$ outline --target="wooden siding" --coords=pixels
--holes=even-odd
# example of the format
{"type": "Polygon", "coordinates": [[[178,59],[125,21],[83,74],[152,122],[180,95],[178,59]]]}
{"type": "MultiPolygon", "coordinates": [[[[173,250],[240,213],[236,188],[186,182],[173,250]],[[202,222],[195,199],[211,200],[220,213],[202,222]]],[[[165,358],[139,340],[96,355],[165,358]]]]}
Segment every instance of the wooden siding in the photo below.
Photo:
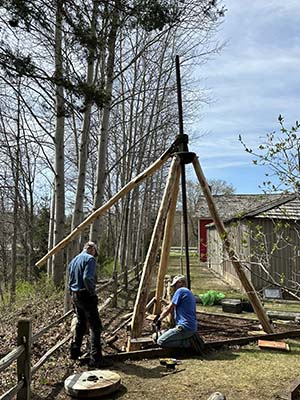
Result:
{"type": "MultiPolygon", "coordinates": [[[[249,279],[253,284],[256,290],[260,291],[267,287],[272,286],[270,278],[263,268],[268,269],[277,282],[290,288],[295,290],[300,282],[300,225],[292,220],[276,220],[261,218],[252,218],[234,222],[226,226],[231,241],[234,245],[234,249],[241,260],[245,265],[245,270],[249,279]],[[252,256],[257,253],[260,256],[252,256]],[[279,237],[284,238],[279,241],[279,237]]],[[[221,240],[214,226],[210,225],[207,230],[208,256],[208,265],[217,273],[223,276],[225,280],[235,288],[243,288],[236,274],[233,266],[224,252],[221,240]]]]}
{"type": "Polygon", "coordinates": [[[223,252],[223,247],[221,241],[217,232],[214,226],[211,226],[207,227],[207,249],[208,267],[210,268],[216,273],[223,276],[223,265],[224,261],[223,252]]]}
{"type": "MultiPolygon", "coordinates": [[[[227,254],[224,250],[222,242],[214,226],[212,225],[207,228],[208,258],[208,266],[216,273],[220,275],[232,286],[239,289],[243,289],[242,285],[231,262],[228,258],[227,254]]],[[[228,227],[227,226],[230,240],[236,252],[240,257],[243,260],[249,259],[250,251],[250,238],[248,234],[248,228],[246,224],[242,223],[235,223],[228,227]]],[[[248,278],[251,279],[251,271],[245,270],[248,278]]]]}
{"type": "MultiPolygon", "coordinates": [[[[227,226],[227,229],[229,234],[229,238],[232,244],[234,249],[240,260],[245,263],[245,273],[249,280],[251,280],[251,273],[248,267],[247,261],[250,260],[250,239],[248,225],[243,221],[239,221],[227,226]]],[[[224,278],[231,284],[236,288],[243,289],[243,287],[237,275],[234,267],[226,256],[226,262],[224,266],[224,278]]]]}
{"type": "MultiPolygon", "coordinates": [[[[262,252],[261,260],[257,257],[252,258],[253,262],[261,261],[263,265],[275,278],[278,283],[293,289],[298,285],[292,282],[300,283],[300,241],[299,237],[300,231],[300,225],[291,220],[287,221],[268,219],[256,218],[252,220],[254,230],[255,226],[260,226],[265,236],[265,245],[262,252]],[[267,257],[262,256],[264,251],[267,257]]],[[[268,276],[258,264],[252,264],[252,282],[257,290],[261,290],[266,287],[273,285],[266,281],[270,281],[268,276]]],[[[252,253],[256,251],[259,244],[252,236],[251,241],[251,247],[252,253]]]]}

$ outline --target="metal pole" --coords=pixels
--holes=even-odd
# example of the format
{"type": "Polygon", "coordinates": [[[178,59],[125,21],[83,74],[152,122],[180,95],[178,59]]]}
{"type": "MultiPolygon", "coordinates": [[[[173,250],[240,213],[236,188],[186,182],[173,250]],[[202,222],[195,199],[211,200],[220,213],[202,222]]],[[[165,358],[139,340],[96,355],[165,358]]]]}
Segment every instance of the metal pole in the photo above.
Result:
{"type": "Polygon", "coordinates": [[[182,207],[184,226],[185,247],[186,265],[186,271],[187,285],[190,290],[191,288],[190,272],[189,253],[188,230],[188,226],[187,205],[186,186],[185,165],[182,159],[181,162],[181,173],[182,195],[182,207]]]}
{"type": "MultiPolygon", "coordinates": [[[[191,289],[190,272],[189,254],[188,231],[187,201],[186,190],[186,184],[185,163],[183,157],[181,157],[181,179],[182,201],[182,209],[184,226],[185,246],[186,270],[186,275],[188,288],[191,289]]],[[[177,91],[178,105],[179,127],[179,137],[182,137],[182,142],[179,147],[181,152],[188,152],[188,147],[186,141],[184,140],[183,121],[182,97],[181,88],[180,65],[179,61],[179,57],[180,56],[176,55],[176,71],[177,91]]]]}

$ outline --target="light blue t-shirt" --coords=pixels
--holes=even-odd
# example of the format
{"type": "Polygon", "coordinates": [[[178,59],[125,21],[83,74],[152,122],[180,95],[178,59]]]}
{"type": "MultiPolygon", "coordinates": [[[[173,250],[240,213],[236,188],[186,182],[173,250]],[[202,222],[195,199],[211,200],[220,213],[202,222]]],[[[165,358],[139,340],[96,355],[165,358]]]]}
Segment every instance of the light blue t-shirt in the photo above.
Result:
{"type": "Polygon", "coordinates": [[[195,297],[189,289],[185,287],[182,287],[177,289],[172,298],[172,303],[176,306],[174,316],[176,324],[182,326],[185,330],[197,331],[196,305],[195,297]]]}

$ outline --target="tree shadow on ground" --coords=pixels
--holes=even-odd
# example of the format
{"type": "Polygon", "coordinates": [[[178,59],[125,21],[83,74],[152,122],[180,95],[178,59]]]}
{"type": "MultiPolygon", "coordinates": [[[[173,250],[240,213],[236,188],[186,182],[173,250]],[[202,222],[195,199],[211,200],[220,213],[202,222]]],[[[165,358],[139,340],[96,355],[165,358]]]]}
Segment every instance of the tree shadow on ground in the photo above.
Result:
{"type": "Polygon", "coordinates": [[[212,351],[205,353],[206,354],[202,357],[193,357],[193,359],[199,359],[207,361],[213,361],[226,360],[231,361],[229,360],[234,360],[240,356],[236,353],[233,353],[233,350],[225,349],[221,349],[223,350],[216,351],[212,351]]]}
{"type": "MultiPolygon", "coordinates": [[[[147,379],[148,378],[161,378],[161,373],[165,371],[165,367],[161,366],[161,365],[145,367],[146,366],[139,365],[132,363],[119,363],[115,365],[115,369],[127,375],[132,375],[140,377],[147,379]]],[[[160,360],[157,360],[158,365],[160,360]]]]}
{"type": "Polygon", "coordinates": [[[117,391],[106,396],[101,396],[101,399],[104,400],[115,400],[120,398],[124,396],[127,392],[127,388],[123,385],[121,384],[120,388],[117,391]]]}
{"type": "MultiPolygon", "coordinates": [[[[33,400],[37,400],[54,399],[59,395],[64,388],[64,380],[62,382],[58,382],[54,384],[51,385],[51,390],[46,396],[44,395],[40,395],[33,392],[32,395],[31,399],[33,400]]],[[[69,374],[68,374],[64,376],[64,379],[66,379],[67,378],[69,374]]]]}
{"type": "MultiPolygon", "coordinates": [[[[157,359],[157,365],[144,366],[139,364],[135,364],[133,360],[129,363],[116,363],[114,369],[118,370],[127,375],[132,375],[144,378],[145,379],[156,379],[172,373],[172,371],[167,371],[165,366],[161,365],[159,359],[157,359]]],[[[229,351],[227,352],[212,352],[204,356],[196,356],[189,358],[192,360],[197,361],[197,360],[201,361],[230,360],[234,360],[240,356],[229,351]]],[[[173,373],[178,373],[184,370],[184,364],[190,360],[188,359],[182,359],[178,358],[179,363],[173,373]]]]}

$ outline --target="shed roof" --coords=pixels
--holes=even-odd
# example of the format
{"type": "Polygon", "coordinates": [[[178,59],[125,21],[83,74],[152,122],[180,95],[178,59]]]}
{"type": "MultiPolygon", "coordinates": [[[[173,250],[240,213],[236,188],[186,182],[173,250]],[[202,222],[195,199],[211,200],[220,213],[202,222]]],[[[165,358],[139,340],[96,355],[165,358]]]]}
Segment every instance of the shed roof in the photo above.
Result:
{"type": "MultiPolygon", "coordinates": [[[[216,207],[222,220],[226,221],[248,217],[265,218],[279,218],[300,219],[300,201],[297,194],[236,194],[232,195],[218,195],[213,197],[216,207]]],[[[206,200],[204,197],[200,199],[198,213],[199,218],[210,218],[210,212],[206,200]]]]}
{"type": "Polygon", "coordinates": [[[253,212],[246,213],[243,217],[267,218],[278,219],[300,220],[300,199],[299,195],[295,194],[287,197],[271,203],[271,204],[265,206],[252,211],[253,212]]]}

